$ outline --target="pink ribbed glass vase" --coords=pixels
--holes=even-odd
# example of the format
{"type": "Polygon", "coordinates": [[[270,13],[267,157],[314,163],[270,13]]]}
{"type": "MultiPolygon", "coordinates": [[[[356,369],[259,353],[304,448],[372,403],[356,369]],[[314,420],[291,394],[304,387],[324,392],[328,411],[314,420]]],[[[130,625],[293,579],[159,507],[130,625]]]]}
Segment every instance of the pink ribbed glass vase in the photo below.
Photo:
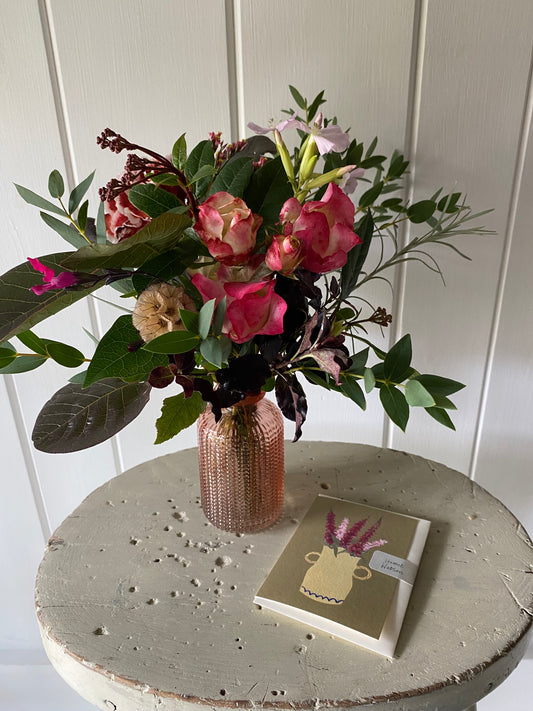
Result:
{"type": "Polygon", "coordinates": [[[240,403],[223,411],[222,417],[217,424],[209,405],[198,419],[198,450],[202,508],[207,518],[218,528],[233,532],[252,532],[261,530],[273,524],[280,516],[283,502],[284,457],[283,438],[283,418],[279,409],[273,402],[262,398],[263,394],[249,397],[240,403]]]}

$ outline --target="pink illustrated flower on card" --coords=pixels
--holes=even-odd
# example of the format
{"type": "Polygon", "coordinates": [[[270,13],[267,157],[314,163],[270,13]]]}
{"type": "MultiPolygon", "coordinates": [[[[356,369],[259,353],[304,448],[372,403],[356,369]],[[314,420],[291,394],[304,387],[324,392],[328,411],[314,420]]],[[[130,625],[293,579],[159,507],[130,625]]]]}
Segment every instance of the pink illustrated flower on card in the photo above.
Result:
{"type": "Polygon", "coordinates": [[[78,282],[77,276],[70,272],[60,272],[56,276],[53,269],[45,266],[37,258],[27,258],[32,267],[43,275],[43,284],[30,287],[34,294],[39,296],[48,291],[54,289],[62,289],[72,286],[78,282]]]}
{"type": "Polygon", "coordinates": [[[246,262],[255,248],[257,231],[262,222],[262,218],[251,211],[243,200],[235,197],[226,192],[220,191],[211,196],[199,207],[197,220],[194,229],[206,245],[210,253],[217,261],[230,266],[242,264],[246,262]]]}
{"type": "Polygon", "coordinates": [[[105,222],[107,239],[112,243],[117,243],[134,235],[147,224],[152,220],[149,216],[134,206],[129,199],[128,195],[128,191],[123,191],[117,195],[114,199],[106,200],[104,204],[105,222]]]}
{"type": "Polygon", "coordinates": [[[346,262],[348,252],[362,241],[353,230],[353,225],[355,209],[353,203],[335,183],[330,183],[321,201],[310,201],[301,206],[293,197],[284,204],[280,214],[281,223],[285,225],[285,233],[298,238],[304,244],[304,255],[301,266],[310,271],[321,274],[341,268],[346,262]]]}

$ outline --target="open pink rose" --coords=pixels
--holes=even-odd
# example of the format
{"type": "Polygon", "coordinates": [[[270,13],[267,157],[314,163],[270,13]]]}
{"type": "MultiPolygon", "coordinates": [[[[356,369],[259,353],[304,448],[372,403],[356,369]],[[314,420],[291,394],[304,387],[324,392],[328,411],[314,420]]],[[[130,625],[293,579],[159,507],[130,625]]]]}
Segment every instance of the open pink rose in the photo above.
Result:
{"type": "Polygon", "coordinates": [[[227,265],[236,265],[245,263],[255,247],[257,231],[262,221],[260,216],[253,214],[242,199],[234,197],[226,192],[218,192],[207,199],[199,208],[197,221],[194,228],[207,247],[211,255],[218,261],[227,265]]]}
{"type": "Polygon", "coordinates": [[[216,280],[209,278],[197,272],[191,280],[202,296],[204,303],[214,298],[217,304],[226,296],[226,316],[222,330],[234,343],[245,343],[258,334],[271,335],[282,333],[283,329],[283,318],[287,308],[287,304],[274,290],[274,280],[264,280],[256,282],[231,281],[231,269],[221,265],[216,276],[216,280]]]}
{"type": "Polygon", "coordinates": [[[355,208],[352,202],[335,183],[330,183],[322,200],[318,201],[309,201],[299,208],[294,198],[289,199],[284,205],[280,214],[280,220],[285,226],[285,234],[295,237],[302,241],[304,248],[304,256],[300,266],[315,273],[325,273],[342,267],[346,262],[348,252],[362,241],[353,230],[353,225],[355,208]]]}
{"type": "Polygon", "coordinates": [[[145,213],[133,206],[128,197],[128,190],[118,194],[115,199],[111,200],[105,202],[104,206],[106,230],[107,239],[113,243],[117,243],[132,236],[148,223],[152,219],[145,213]]]}

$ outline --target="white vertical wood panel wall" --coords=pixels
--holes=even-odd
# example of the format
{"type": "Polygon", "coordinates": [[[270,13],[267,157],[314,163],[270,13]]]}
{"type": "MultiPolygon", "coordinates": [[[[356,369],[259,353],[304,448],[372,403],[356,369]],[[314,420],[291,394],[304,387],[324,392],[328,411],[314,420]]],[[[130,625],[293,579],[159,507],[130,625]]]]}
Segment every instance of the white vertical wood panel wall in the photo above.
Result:
{"type": "MultiPolygon", "coordinates": [[[[0,92],[0,196],[3,219],[0,265],[3,272],[26,258],[64,249],[66,244],[41,224],[38,213],[18,199],[13,182],[44,192],[49,171],[58,167],[76,182],[97,167],[95,188],[122,169],[122,158],[96,148],[95,137],[106,125],[139,142],[165,152],[184,130],[192,145],[212,130],[243,132],[248,121],[262,123],[292,103],[286,86],[291,82],[308,95],[325,88],[329,108],[352,133],[368,143],[377,133],[384,153],[404,147],[414,160],[413,191],[420,198],[440,185],[465,191],[475,208],[495,208],[483,221],[497,234],[486,238],[466,238],[462,245],[473,261],[467,263],[443,248],[438,254],[448,286],[416,264],[396,273],[395,323],[387,338],[411,332],[417,367],[463,380],[469,387],[458,396],[457,433],[447,432],[422,413],[415,413],[405,435],[386,423],[373,397],[365,414],[344,401],[309,388],[310,410],[303,437],[368,442],[407,450],[439,460],[466,473],[495,493],[533,530],[533,489],[531,467],[533,385],[531,319],[533,300],[531,287],[533,159],[531,119],[531,43],[533,35],[533,6],[529,0],[321,0],[204,0],[194,3],[183,0],[24,0],[18,3],[0,0],[3,19],[0,29],[0,92]]],[[[194,429],[159,448],[153,447],[154,423],[162,397],[158,395],[140,418],[113,441],[86,452],[65,456],[44,455],[32,449],[30,437],[33,420],[44,401],[66,381],[61,368],[47,367],[9,380],[0,388],[2,419],[0,442],[3,454],[0,523],[2,538],[2,567],[10,582],[0,587],[0,649],[29,650],[39,647],[31,600],[32,576],[48,533],[92,488],[134,463],[195,444],[194,429]]],[[[82,326],[101,333],[116,315],[111,308],[93,300],[34,329],[91,351],[82,326]]],[[[377,287],[370,296],[391,308],[391,294],[377,287]]]]}

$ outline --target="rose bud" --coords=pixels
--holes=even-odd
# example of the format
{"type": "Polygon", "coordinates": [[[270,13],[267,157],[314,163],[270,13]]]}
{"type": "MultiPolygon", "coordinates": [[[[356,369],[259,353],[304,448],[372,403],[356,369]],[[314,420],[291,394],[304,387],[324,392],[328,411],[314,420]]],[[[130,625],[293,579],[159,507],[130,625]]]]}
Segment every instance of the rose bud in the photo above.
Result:
{"type": "Polygon", "coordinates": [[[266,265],[273,271],[287,275],[292,273],[302,261],[304,257],[303,242],[298,237],[291,235],[275,235],[273,241],[266,252],[265,259],[266,265]]]}

